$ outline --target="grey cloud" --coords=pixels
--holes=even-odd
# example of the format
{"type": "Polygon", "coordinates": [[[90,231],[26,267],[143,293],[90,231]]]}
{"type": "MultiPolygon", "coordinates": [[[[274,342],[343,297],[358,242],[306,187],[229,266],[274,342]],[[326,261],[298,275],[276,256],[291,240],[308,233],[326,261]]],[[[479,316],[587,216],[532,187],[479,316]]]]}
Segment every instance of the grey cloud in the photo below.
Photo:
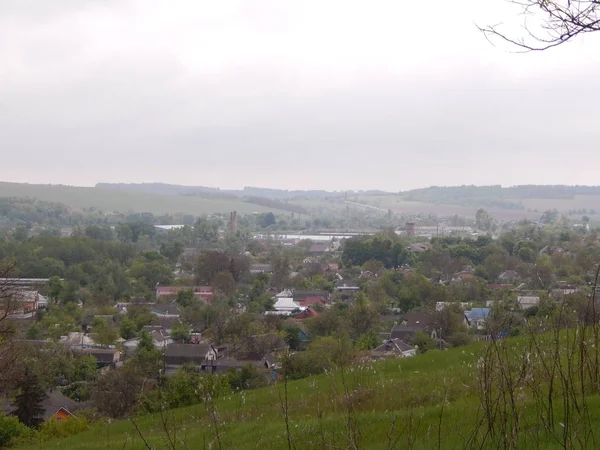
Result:
{"type": "MultiPolygon", "coordinates": [[[[595,147],[600,131],[589,124],[599,123],[600,115],[594,108],[600,81],[594,75],[599,65],[585,70],[516,78],[480,64],[474,57],[464,67],[432,67],[417,74],[383,69],[377,72],[353,73],[350,81],[342,75],[311,78],[279,63],[225,67],[213,74],[190,68],[166,48],[113,55],[87,55],[85,42],[77,42],[53,64],[49,59],[37,60],[45,47],[27,43],[32,53],[23,58],[42,71],[21,77],[14,76],[22,69],[0,73],[0,139],[7,155],[3,164],[14,179],[31,176],[29,181],[75,183],[104,181],[153,181],[195,183],[233,187],[249,184],[288,188],[378,188],[395,190],[434,184],[596,183],[594,174],[582,180],[580,166],[597,162],[595,147]]],[[[46,25],[63,17],[53,8],[35,14],[46,25]]],[[[72,12],[79,2],[63,1],[64,10],[72,12]]],[[[19,18],[31,8],[19,2],[19,18]]]]}

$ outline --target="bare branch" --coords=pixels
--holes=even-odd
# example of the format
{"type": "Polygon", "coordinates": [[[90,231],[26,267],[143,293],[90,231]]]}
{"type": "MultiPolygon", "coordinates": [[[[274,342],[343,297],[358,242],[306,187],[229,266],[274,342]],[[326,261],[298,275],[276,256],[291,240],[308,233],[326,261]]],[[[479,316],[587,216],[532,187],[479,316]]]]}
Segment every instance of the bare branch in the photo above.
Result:
{"type": "Polygon", "coordinates": [[[566,43],[583,34],[600,31],[600,0],[506,0],[522,9],[524,37],[512,37],[501,29],[501,24],[481,26],[475,25],[491,43],[496,38],[511,45],[519,52],[543,51],[566,43]],[[533,19],[537,26],[532,25],[528,19],[533,19]]]}

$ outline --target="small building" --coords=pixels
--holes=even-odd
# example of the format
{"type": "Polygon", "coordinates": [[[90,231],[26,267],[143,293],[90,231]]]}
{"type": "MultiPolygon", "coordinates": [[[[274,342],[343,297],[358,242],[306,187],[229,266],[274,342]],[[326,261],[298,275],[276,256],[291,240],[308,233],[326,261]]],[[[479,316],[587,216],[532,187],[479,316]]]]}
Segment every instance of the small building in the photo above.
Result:
{"type": "Polygon", "coordinates": [[[351,281],[343,280],[341,280],[336,283],[335,287],[336,291],[343,292],[356,292],[360,290],[360,287],[355,283],[351,281]]]}
{"type": "Polygon", "coordinates": [[[327,244],[322,244],[318,243],[320,244],[314,244],[310,247],[309,252],[311,254],[323,254],[330,251],[329,245],[327,244]]]}
{"type": "Polygon", "coordinates": [[[310,307],[308,307],[295,316],[294,319],[299,321],[311,318],[317,317],[319,314],[317,311],[310,307]]]}
{"type": "Polygon", "coordinates": [[[381,345],[371,351],[371,356],[373,359],[400,358],[408,357],[416,355],[416,348],[408,344],[400,339],[397,338],[393,339],[389,339],[381,345]]]}
{"type": "Polygon", "coordinates": [[[304,301],[310,297],[321,297],[326,301],[330,300],[331,295],[329,291],[325,290],[294,290],[290,296],[293,297],[294,301],[299,303],[304,301]]]}
{"type": "Polygon", "coordinates": [[[319,306],[324,308],[328,306],[326,301],[322,297],[318,296],[309,296],[304,300],[297,302],[301,307],[310,307],[319,306]]]}
{"type": "Polygon", "coordinates": [[[272,273],[273,271],[273,267],[269,264],[251,264],[249,270],[251,274],[266,273],[272,273]]]}
{"type": "Polygon", "coordinates": [[[426,243],[419,243],[411,244],[408,248],[411,252],[416,253],[421,253],[431,249],[433,247],[432,244],[428,243],[424,242],[426,243]]]}
{"type": "Polygon", "coordinates": [[[97,361],[98,368],[111,367],[116,367],[116,365],[120,360],[121,353],[117,349],[103,348],[97,348],[91,347],[89,348],[78,348],[73,350],[76,352],[93,356],[97,361]]]}
{"type": "Polygon", "coordinates": [[[184,291],[189,290],[193,291],[194,295],[208,303],[212,302],[213,294],[213,288],[210,286],[199,286],[195,287],[189,286],[157,286],[156,291],[156,296],[157,300],[174,299],[180,291],[184,291]]]}
{"type": "Polygon", "coordinates": [[[179,318],[181,314],[181,310],[178,304],[174,301],[169,303],[163,304],[156,304],[151,307],[150,310],[151,313],[160,318],[165,318],[172,317],[179,318]]]}
{"type": "Polygon", "coordinates": [[[165,358],[165,365],[172,366],[180,366],[186,363],[191,363],[199,365],[206,360],[214,360],[218,358],[218,353],[215,347],[211,344],[179,344],[173,343],[166,347],[164,358],[165,358]]]}
{"type": "Polygon", "coordinates": [[[471,328],[474,328],[478,330],[482,330],[485,329],[486,322],[491,312],[491,308],[473,308],[470,310],[464,312],[465,320],[465,325],[471,328]]]}
{"type": "Polygon", "coordinates": [[[275,297],[275,303],[273,306],[273,310],[265,312],[266,315],[290,315],[296,312],[301,311],[305,308],[301,307],[298,303],[294,302],[293,298],[285,297],[275,297]]]}
{"type": "Polygon", "coordinates": [[[390,337],[392,339],[398,339],[411,342],[417,333],[423,333],[429,335],[433,338],[437,338],[437,333],[435,329],[435,318],[433,314],[422,312],[410,312],[405,314],[401,323],[394,325],[391,332],[390,337]]]}
{"type": "Polygon", "coordinates": [[[506,284],[517,282],[516,281],[520,280],[520,277],[517,271],[513,270],[507,270],[503,272],[498,276],[499,283],[506,284]]]}
{"type": "Polygon", "coordinates": [[[65,336],[61,336],[59,342],[71,348],[71,349],[84,348],[92,347],[96,345],[92,338],[85,333],[81,332],[72,332],[65,336]]]}
{"type": "Polygon", "coordinates": [[[517,298],[517,302],[521,307],[524,310],[538,306],[540,302],[540,296],[526,295],[524,296],[518,296],[517,298]]]}

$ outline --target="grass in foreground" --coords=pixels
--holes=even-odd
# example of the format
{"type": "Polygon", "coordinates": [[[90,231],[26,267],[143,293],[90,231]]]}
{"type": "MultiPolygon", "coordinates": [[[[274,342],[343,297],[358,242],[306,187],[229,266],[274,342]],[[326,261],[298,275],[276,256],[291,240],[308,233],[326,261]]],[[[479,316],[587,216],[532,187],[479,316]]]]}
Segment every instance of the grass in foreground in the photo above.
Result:
{"type": "MultiPolygon", "coordinates": [[[[40,443],[24,448],[37,449],[53,448],[70,449],[145,449],[149,448],[192,449],[216,448],[253,449],[307,449],[311,448],[380,449],[547,448],[565,448],[560,432],[565,408],[557,399],[554,412],[557,419],[559,433],[550,432],[539,423],[539,406],[525,388],[516,393],[520,410],[518,432],[511,447],[501,440],[482,439],[486,432],[480,421],[485,415],[482,405],[478,376],[484,351],[484,343],[446,351],[436,351],[412,358],[361,365],[287,384],[287,408],[286,403],[286,385],[281,382],[276,386],[235,394],[204,404],[92,427],[86,432],[60,440],[40,443]]],[[[590,423],[600,423],[600,397],[588,396],[587,401],[590,423]]],[[[501,427],[514,426],[515,417],[503,421],[498,409],[498,437],[510,435],[501,427]]],[[[524,341],[517,339],[508,348],[516,354],[523,349],[524,341]]],[[[588,439],[579,448],[594,448],[595,443],[588,439]]]]}

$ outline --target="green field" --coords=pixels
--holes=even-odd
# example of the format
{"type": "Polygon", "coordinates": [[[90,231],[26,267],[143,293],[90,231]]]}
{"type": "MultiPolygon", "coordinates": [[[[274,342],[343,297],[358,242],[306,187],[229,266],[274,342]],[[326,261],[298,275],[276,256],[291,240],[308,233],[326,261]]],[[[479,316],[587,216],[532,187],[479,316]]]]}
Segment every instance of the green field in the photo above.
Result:
{"type": "MultiPolygon", "coordinates": [[[[68,449],[220,448],[245,449],[311,449],[315,448],[420,449],[509,448],[503,440],[509,433],[502,429],[503,424],[517,425],[520,431],[512,436],[517,448],[545,449],[564,448],[562,424],[568,423],[570,439],[577,439],[583,429],[582,416],[575,414],[571,405],[569,418],[563,414],[562,396],[558,395],[553,406],[554,432],[540,425],[539,418],[543,415],[525,380],[515,393],[518,422],[514,416],[504,420],[499,408],[494,417],[498,427],[492,437],[480,427],[483,414],[478,362],[484,350],[483,343],[469,346],[445,351],[436,351],[406,359],[395,359],[372,364],[355,365],[348,369],[289,383],[287,387],[288,397],[288,427],[284,419],[285,386],[282,382],[274,386],[217,399],[214,410],[203,404],[150,416],[137,417],[136,422],[149,447],[145,446],[131,419],[95,426],[81,434],[22,448],[35,449],[55,448],[68,449]]],[[[587,395],[586,420],[592,424],[592,433],[600,433],[600,396],[587,395]]],[[[514,354],[515,370],[511,375],[517,377],[521,363],[519,351],[523,349],[518,338],[508,343],[506,349],[514,354]]],[[[596,448],[589,439],[576,448],[596,448]]],[[[507,406],[509,393],[498,401],[507,406]]],[[[496,367],[498,374],[504,369],[496,367]]]]}
{"type": "MultiPolygon", "coordinates": [[[[518,220],[523,219],[538,220],[543,212],[547,210],[556,209],[563,214],[567,214],[569,210],[594,209],[600,213],[600,195],[577,195],[570,199],[547,199],[543,198],[515,199],[509,199],[516,202],[522,202],[527,210],[510,209],[495,207],[482,207],[499,220],[518,220]]],[[[433,214],[443,216],[457,215],[472,218],[480,207],[448,204],[439,204],[410,201],[405,200],[402,194],[391,194],[375,196],[365,195],[358,197],[359,201],[385,209],[391,209],[394,213],[407,214],[433,214]]],[[[578,219],[581,215],[571,217],[578,219]]]]}
{"type": "Polygon", "coordinates": [[[0,197],[28,197],[50,202],[59,202],[75,209],[80,209],[93,207],[104,212],[110,212],[117,211],[122,213],[137,212],[150,212],[156,215],[181,213],[185,214],[198,215],[216,213],[227,213],[235,210],[242,214],[249,214],[255,212],[266,212],[270,211],[289,214],[278,210],[240,201],[207,199],[196,197],[175,196],[93,187],[79,187],[56,185],[42,185],[0,182],[0,197]]]}

